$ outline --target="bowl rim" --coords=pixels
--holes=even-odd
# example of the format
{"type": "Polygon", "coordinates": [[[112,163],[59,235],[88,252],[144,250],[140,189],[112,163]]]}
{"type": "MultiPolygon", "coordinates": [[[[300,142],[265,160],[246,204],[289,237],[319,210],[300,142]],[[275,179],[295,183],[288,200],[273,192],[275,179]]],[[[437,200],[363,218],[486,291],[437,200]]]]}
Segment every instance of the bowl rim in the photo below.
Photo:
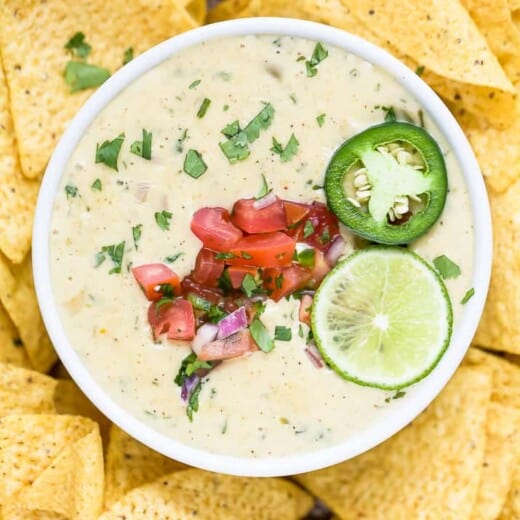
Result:
{"type": "Polygon", "coordinates": [[[38,198],[33,231],[32,253],[35,288],[44,323],[57,352],[70,375],[86,395],[110,420],[142,443],[163,454],[192,466],[212,471],[241,476],[283,476],[315,470],[341,462],[369,450],[398,432],[426,408],[447,383],[459,365],[470,344],[484,307],[491,272],[492,244],[491,216],[485,186],[477,161],[465,136],[452,114],[430,87],[416,74],[386,51],[363,39],[339,29],[309,21],[284,18],[245,18],[203,26],[173,37],[138,56],[107,80],[87,101],[74,118],[61,138],[48,164],[38,198]],[[402,407],[381,426],[363,431],[338,444],[315,451],[275,458],[246,458],[217,454],[188,446],[146,425],[114,401],[93,378],[68,340],[60,320],[51,282],[49,239],[53,206],[63,170],[82,135],[105,106],[133,81],[171,56],[201,42],[223,37],[261,34],[300,37],[337,47],[360,57],[383,69],[413,95],[433,120],[450,146],[458,161],[470,196],[475,240],[473,257],[474,263],[472,281],[476,293],[467,304],[447,351],[419,392],[409,398],[407,407],[402,407]]]}

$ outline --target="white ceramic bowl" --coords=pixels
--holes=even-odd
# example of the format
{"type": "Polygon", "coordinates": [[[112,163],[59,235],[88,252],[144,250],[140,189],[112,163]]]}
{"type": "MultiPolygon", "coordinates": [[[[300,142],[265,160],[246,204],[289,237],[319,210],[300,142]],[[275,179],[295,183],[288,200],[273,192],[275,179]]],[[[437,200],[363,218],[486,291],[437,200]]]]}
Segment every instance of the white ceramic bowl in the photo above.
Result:
{"type": "Polygon", "coordinates": [[[39,196],[34,226],[33,253],[34,276],[37,294],[46,327],[63,363],[80,388],[107,417],[138,440],[159,452],[193,466],[229,474],[253,476],[273,476],[293,474],[313,470],[337,463],[365,452],[393,435],[415,418],[435,397],[446,384],[460,363],[472,339],[482,312],[488,288],[492,255],[491,222],[488,202],[484,184],[474,155],[462,131],[447,108],[432,90],[415,74],[385,51],[355,36],[331,27],[301,20],[277,18],[243,19],[205,26],[172,38],[138,57],[109,79],[87,102],[74,119],[61,139],[48,165],[39,196]],[[49,239],[52,208],[62,173],[72,153],[85,131],[107,104],[136,79],[172,55],[200,42],[226,36],[252,34],[287,35],[315,40],[344,49],[380,67],[392,76],[421,103],[451,146],[461,167],[468,188],[472,206],[475,244],[472,283],[476,294],[465,307],[463,317],[454,332],[450,347],[432,374],[422,383],[421,390],[408,398],[406,407],[399,408],[383,426],[378,425],[337,445],[317,451],[279,458],[248,459],[213,454],[184,445],[142,423],[113,401],[92,377],[71,345],[60,320],[51,282],[49,239]]]}

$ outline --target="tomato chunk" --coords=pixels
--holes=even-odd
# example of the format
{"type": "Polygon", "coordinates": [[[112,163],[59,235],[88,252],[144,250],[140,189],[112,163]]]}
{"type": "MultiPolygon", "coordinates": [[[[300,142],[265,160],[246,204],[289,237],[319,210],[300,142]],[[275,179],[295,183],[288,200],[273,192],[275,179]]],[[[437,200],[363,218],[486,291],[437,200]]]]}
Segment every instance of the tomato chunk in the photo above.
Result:
{"type": "Polygon", "coordinates": [[[203,361],[222,360],[238,357],[246,353],[258,350],[258,348],[252,338],[248,329],[243,329],[224,339],[212,341],[195,350],[195,352],[198,358],[203,361]]]}
{"type": "Polygon", "coordinates": [[[297,265],[292,265],[292,266],[279,269],[266,269],[264,272],[264,287],[271,292],[269,293],[269,297],[275,301],[278,301],[282,298],[296,291],[305,287],[307,283],[311,278],[311,271],[297,265]]]}
{"type": "Polygon", "coordinates": [[[192,306],[190,302],[183,298],[179,298],[169,303],[163,305],[157,310],[157,303],[151,303],[148,310],[148,319],[152,329],[154,339],[159,338],[162,334],[167,334],[167,338],[173,340],[190,340],[194,338],[195,334],[195,318],[192,306]]]}
{"type": "Polygon", "coordinates": [[[265,207],[259,209],[255,209],[256,199],[240,199],[234,204],[231,216],[231,220],[235,226],[250,234],[271,232],[285,230],[287,226],[283,202],[277,198],[272,203],[265,207]]]}
{"type": "Polygon", "coordinates": [[[209,287],[217,287],[218,280],[224,269],[225,265],[223,261],[216,258],[216,253],[203,247],[199,252],[196,259],[195,268],[192,273],[192,277],[196,282],[209,287]]]}
{"type": "Polygon", "coordinates": [[[218,207],[213,208],[205,207],[196,211],[192,219],[191,226],[192,232],[202,241],[205,248],[217,251],[228,251],[242,238],[243,234],[240,230],[231,223],[229,213],[226,209],[218,207]]]}
{"type": "Polygon", "coordinates": [[[325,204],[314,201],[310,207],[309,214],[297,225],[289,229],[287,233],[298,242],[303,242],[323,251],[327,250],[333,241],[339,234],[339,226],[337,217],[329,210],[325,204]]]}
{"type": "Polygon", "coordinates": [[[288,227],[293,226],[301,221],[310,212],[311,206],[307,204],[298,203],[290,201],[284,200],[283,202],[286,218],[286,222],[288,227]]]}
{"type": "Polygon", "coordinates": [[[244,278],[248,274],[254,277],[258,274],[258,268],[254,267],[242,266],[229,266],[227,270],[231,283],[232,287],[235,289],[240,289],[244,278]]]}
{"type": "Polygon", "coordinates": [[[145,294],[148,300],[152,301],[156,301],[165,296],[165,287],[162,291],[159,286],[170,286],[173,295],[179,295],[181,291],[181,287],[179,279],[175,272],[165,265],[161,263],[154,263],[139,266],[132,269],[133,275],[145,294]]]}
{"type": "Polygon", "coordinates": [[[230,251],[235,256],[225,261],[231,265],[244,265],[262,267],[276,267],[288,265],[292,262],[296,241],[284,233],[280,232],[274,232],[247,236],[238,241],[230,251]]]}

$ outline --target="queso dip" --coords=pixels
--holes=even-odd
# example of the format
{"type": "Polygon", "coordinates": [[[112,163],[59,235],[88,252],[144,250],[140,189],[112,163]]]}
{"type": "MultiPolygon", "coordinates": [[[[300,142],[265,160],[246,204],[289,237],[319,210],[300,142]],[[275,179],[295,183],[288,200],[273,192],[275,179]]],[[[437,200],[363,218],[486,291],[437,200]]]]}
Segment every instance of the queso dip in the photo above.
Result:
{"type": "MultiPolygon", "coordinates": [[[[54,207],[50,240],[54,293],[68,338],[92,375],[117,403],[148,426],[192,447],[215,453],[245,457],[282,456],[327,448],[384,421],[415,392],[420,383],[399,392],[361,386],[345,380],[326,366],[318,368],[309,359],[307,348],[309,327],[298,320],[300,301],[294,298],[266,299],[261,320],[272,339],[276,328],[291,331],[289,340],[274,340],[275,347],[269,354],[260,350],[222,362],[202,378],[196,413],[189,419],[175,379],[183,361],[191,351],[190,342],[153,338],[147,316],[148,303],[131,270],[139,265],[162,262],[182,278],[192,271],[201,242],[189,228],[195,212],[204,207],[231,208],[238,199],[254,197],[267,186],[278,198],[303,203],[326,202],[323,186],[325,170],[335,150],[348,138],[395,115],[425,128],[441,147],[448,173],[449,190],[444,211],[432,229],[408,246],[429,262],[444,255],[460,268],[460,275],[444,280],[452,301],[455,328],[464,307],[460,302],[471,287],[473,236],[469,199],[456,159],[430,118],[413,97],[383,71],[354,55],[330,46],[315,60],[316,41],[268,35],[224,38],[196,45],[168,59],[135,81],[100,113],[80,141],[65,169],[54,207]],[[219,144],[226,140],[221,131],[236,120],[245,126],[269,104],[275,113],[248,148],[248,156],[231,162],[219,144]]],[[[366,243],[341,226],[346,255],[366,243]]]]}

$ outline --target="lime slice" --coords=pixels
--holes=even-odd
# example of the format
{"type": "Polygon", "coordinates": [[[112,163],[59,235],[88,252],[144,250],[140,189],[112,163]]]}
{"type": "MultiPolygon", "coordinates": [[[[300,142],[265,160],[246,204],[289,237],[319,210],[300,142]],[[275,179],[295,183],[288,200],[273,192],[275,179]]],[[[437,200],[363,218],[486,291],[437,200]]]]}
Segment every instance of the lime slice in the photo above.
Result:
{"type": "Polygon", "coordinates": [[[445,286],[435,270],[416,254],[399,247],[372,247],[356,252],[338,264],[324,279],[315,296],[312,311],[312,329],[316,343],[326,361],[343,377],[362,385],[387,389],[398,389],[416,382],[423,378],[435,367],[449,344],[452,327],[452,312],[450,300],[445,286]]]}

